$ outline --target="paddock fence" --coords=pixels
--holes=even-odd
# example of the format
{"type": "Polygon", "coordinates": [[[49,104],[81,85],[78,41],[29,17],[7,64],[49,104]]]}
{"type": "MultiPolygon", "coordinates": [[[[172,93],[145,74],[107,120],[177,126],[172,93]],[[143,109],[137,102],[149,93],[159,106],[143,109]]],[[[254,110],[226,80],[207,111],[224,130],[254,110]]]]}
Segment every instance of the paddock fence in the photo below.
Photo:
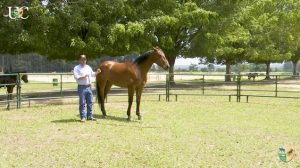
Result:
{"type": "MultiPolygon", "coordinates": [[[[29,107],[35,104],[59,104],[63,101],[72,100],[78,99],[77,88],[77,84],[74,78],[72,73],[21,73],[17,74],[0,74],[0,78],[6,76],[16,76],[17,80],[13,83],[9,83],[2,81],[0,84],[1,89],[0,90],[0,106],[4,107],[8,109],[13,108],[29,107]],[[11,86],[15,86],[12,94],[7,93],[7,86],[11,86]],[[22,79],[22,75],[27,75],[29,83],[25,83],[22,79]],[[8,99],[10,95],[13,99],[8,99]]],[[[143,96],[147,96],[151,100],[158,100],[159,95],[165,93],[165,74],[147,74],[148,81],[147,85],[144,90],[143,96]]],[[[113,86],[106,101],[109,101],[109,97],[116,96],[127,96],[127,89],[122,88],[113,86]]],[[[96,96],[95,81],[91,81],[93,82],[92,86],[94,94],[96,100],[96,96]]]]}
{"type": "MultiPolygon", "coordinates": [[[[220,74],[176,74],[154,73],[149,73],[147,77],[148,81],[143,92],[143,97],[150,97],[146,100],[159,101],[176,101],[183,100],[186,96],[190,97],[203,96],[212,96],[225,97],[228,101],[245,102],[249,102],[252,97],[277,98],[289,98],[300,99],[300,76],[284,75],[270,75],[270,79],[265,79],[267,75],[259,75],[254,79],[249,80],[247,74],[232,74],[228,75],[220,74]],[[230,76],[230,81],[225,82],[226,76],[230,76]]],[[[64,100],[78,99],[77,92],[77,84],[71,73],[20,73],[18,74],[1,74],[0,79],[4,79],[9,76],[15,76],[17,79],[15,83],[5,83],[1,82],[0,87],[0,105],[8,109],[13,108],[29,107],[35,104],[51,104],[60,103],[64,100]],[[8,94],[6,90],[8,86],[15,86],[13,94],[8,94]],[[22,79],[22,75],[27,75],[29,82],[25,83],[22,79]]],[[[116,87],[114,85],[109,93],[106,101],[109,101],[110,97],[117,96],[127,96],[127,89],[116,87]]],[[[95,84],[93,81],[93,90],[95,96],[95,84]]]]}
{"type": "Polygon", "coordinates": [[[247,103],[251,97],[280,98],[287,98],[300,99],[300,76],[286,75],[258,75],[253,78],[249,79],[247,74],[240,74],[218,75],[208,74],[210,75],[202,74],[203,75],[195,74],[166,74],[166,101],[170,101],[172,99],[176,101],[181,97],[186,96],[222,96],[228,97],[228,100],[231,101],[235,98],[236,102],[241,102],[242,98],[247,103]],[[226,76],[230,76],[230,81],[225,81],[226,76]],[[175,80],[170,80],[173,78],[175,80]]]}

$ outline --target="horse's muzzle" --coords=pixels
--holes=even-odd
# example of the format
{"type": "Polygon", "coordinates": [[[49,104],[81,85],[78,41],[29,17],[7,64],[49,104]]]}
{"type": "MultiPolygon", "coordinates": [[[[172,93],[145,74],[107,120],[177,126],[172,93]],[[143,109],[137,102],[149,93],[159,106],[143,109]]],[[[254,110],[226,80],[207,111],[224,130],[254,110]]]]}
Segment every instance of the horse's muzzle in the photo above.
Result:
{"type": "Polygon", "coordinates": [[[170,67],[171,66],[168,65],[164,66],[164,70],[168,70],[170,67]]]}

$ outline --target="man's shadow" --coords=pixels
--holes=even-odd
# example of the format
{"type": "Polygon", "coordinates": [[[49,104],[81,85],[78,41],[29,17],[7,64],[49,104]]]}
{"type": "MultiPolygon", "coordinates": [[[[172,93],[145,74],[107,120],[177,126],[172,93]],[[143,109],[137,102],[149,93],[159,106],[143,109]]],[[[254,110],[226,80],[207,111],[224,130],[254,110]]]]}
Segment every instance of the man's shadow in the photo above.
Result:
{"type": "MultiPolygon", "coordinates": [[[[99,114],[93,114],[93,118],[94,117],[98,120],[112,120],[120,122],[127,122],[125,123],[132,122],[138,122],[134,120],[132,121],[127,121],[127,118],[120,117],[114,116],[109,116],[109,115],[105,118],[101,117],[103,116],[99,114]]],[[[78,113],[77,118],[68,119],[54,120],[50,122],[54,123],[69,123],[80,122],[79,115],[78,113]]]]}

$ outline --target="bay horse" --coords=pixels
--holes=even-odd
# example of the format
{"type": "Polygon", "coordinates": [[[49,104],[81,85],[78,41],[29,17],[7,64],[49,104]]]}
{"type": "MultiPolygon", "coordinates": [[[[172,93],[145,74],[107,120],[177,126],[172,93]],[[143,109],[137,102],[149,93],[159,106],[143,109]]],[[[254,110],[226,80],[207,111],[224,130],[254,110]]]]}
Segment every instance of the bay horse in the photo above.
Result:
{"type": "Polygon", "coordinates": [[[17,85],[20,87],[17,83],[21,81],[18,81],[17,77],[17,73],[23,73],[25,74],[21,74],[21,80],[22,80],[26,83],[28,83],[28,74],[27,76],[26,71],[21,71],[23,72],[7,72],[3,73],[6,75],[0,75],[0,88],[2,88],[3,87],[7,89],[8,96],[7,97],[8,100],[12,100],[12,96],[13,90],[16,84],[17,85]]]}
{"type": "Polygon", "coordinates": [[[145,53],[137,58],[132,62],[119,63],[114,61],[105,61],[99,64],[99,68],[101,69],[101,73],[96,76],[96,86],[98,99],[98,103],[101,107],[103,118],[106,118],[106,112],[104,104],[104,101],[109,91],[113,85],[120,86],[118,87],[128,88],[128,103],[127,116],[128,116],[127,120],[130,121],[131,119],[131,108],[133,100],[134,92],[136,92],[136,114],[139,120],[143,119],[140,113],[140,102],[143,89],[147,81],[147,74],[153,63],[155,63],[164,69],[167,70],[170,66],[167,60],[163,51],[159,47],[154,47],[153,49],[145,53]]]}
{"type": "Polygon", "coordinates": [[[254,81],[257,76],[258,78],[258,73],[248,73],[247,76],[248,74],[248,79],[249,81],[252,77],[254,81]]]}

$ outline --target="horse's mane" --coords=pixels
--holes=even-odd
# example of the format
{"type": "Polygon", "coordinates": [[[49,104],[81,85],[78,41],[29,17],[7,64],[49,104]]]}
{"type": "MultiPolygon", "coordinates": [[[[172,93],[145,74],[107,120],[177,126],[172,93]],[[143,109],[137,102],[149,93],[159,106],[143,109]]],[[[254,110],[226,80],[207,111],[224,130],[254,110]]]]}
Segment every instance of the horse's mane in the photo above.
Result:
{"type": "Polygon", "coordinates": [[[134,62],[134,63],[139,64],[143,63],[144,62],[148,59],[152,52],[152,50],[151,50],[149,51],[148,51],[135,59],[134,62]]]}

